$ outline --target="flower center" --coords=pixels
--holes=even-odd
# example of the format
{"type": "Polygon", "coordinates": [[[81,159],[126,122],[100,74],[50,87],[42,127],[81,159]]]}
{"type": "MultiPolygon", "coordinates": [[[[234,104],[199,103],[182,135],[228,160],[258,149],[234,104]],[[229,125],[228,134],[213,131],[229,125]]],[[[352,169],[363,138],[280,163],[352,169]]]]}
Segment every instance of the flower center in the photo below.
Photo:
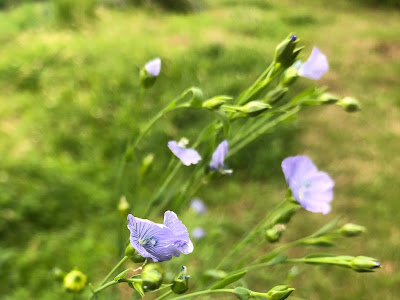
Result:
{"type": "Polygon", "coordinates": [[[154,246],[157,242],[154,238],[155,237],[148,237],[150,238],[142,239],[138,239],[139,243],[142,245],[150,245],[154,246]]]}

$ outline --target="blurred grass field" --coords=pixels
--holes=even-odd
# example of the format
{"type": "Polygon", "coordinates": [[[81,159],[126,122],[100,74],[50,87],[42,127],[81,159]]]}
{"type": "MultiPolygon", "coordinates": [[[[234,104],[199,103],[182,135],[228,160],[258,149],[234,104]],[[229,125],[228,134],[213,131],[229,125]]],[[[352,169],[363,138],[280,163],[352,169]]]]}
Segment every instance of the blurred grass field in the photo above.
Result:
{"type": "MultiPolygon", "coordinates": [[[[319,168],[330,173],[336,183],[332,213],[326,216],[302,212],[295,216],[283,241],[288,241],[312,232],[328,221],[342,214],[344,220],[367,226],[369,231],[362,237],[344,240],[336,251],[341,254],[366,255],[378,258],[384,267],[374,274],[358,274],[344,269],[298,265],[299,276],[291,280],[287,277],[288,265],[273,268],[248,276],[247,284],[253,289],[263,291],[276,284],[288,282],[297,289],[292,298],[305,299],[400,299],[399,251],[400,243],[399,211],[400,177],[398,170],[400,163],[400,19],[398,10],[362,6],[359,2],[315,0],[300,1],[224,0],[204,1],[201,10],[188,14],[179,14],[146,8],[99,6],[92,15],[76,21],[75,27],[57,23],[54,9],[50,2],[28,3],[0,12],[0,206],[0,295],[5,299],[68,299],[50,272],[56,266],[67,271],[76,266],[88,274],[92,282],[98,282],[116,262],[120,230],[128,233],[116,209],[118,201],[114,196],[115,179],[119,158],[136,122],[141,124],[187,87],[200,86],[208,97],[218,94],[236,95],[256,78],[270,62],[275,46],[290,32],[295,32],[307,47],[302,54],[305,60],[314,44],[327,54],[331,69],[317,84],[340,96],[353,95],[363,103],[363,112],[349,115],[337,107],[318,107],[301,113],[298,121],[283,126],[259,139],[227,163],[236,171],[232,175],[207,186],[198,194],[210,207],[206,216],[194,217],[190,211],[181,215],[188,228],[205,226],[209,235],[196,245],[195,254],[172,260],[177,267],[185,262],[192,271],[203,265],[215,266],[227,249],[261,218],[284,196],[285,184],[280,168],[281,159],[289,155],[306,154],[313,158],[319,168]],[[163,62],[161,76],[147,97],[139,120],[132,120],[139,93],[138,70],[146,61],[159,55],[163,62]]],[[[150,152],[155,154],[154,168],[147,181],[137,183],[134,171],[128,171],[124,189],[133,214],[143,206],[154,188],[153,181],[164,170],[170,154],[165,147],[153,147],[183,136],[194,139],[199,125],[209,118],[208,113],[193,111],[186,114],[175,113],[162,120],[138,151],[140,157],[150,152]]],[[[313,82],[301,78],[297,86],[313,86],[313,82]]],[[[108,292],[106,299],[123,299],[108,292]]],[[[300,255],[303,251],[295,248],[291,254],[300,255]]],[[[122,289],[123,296],[130,292],[122,289]]]]}

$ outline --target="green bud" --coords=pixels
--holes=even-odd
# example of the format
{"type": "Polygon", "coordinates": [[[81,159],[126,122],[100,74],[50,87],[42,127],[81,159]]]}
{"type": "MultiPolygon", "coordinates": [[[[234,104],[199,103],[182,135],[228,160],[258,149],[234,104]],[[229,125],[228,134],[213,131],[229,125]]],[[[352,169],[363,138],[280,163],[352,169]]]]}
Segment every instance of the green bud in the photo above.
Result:
{"type": "Polygon", "coordinates": [[[279,209],[273,217],[271,221],[271,225],[275,225],[279,223],[286,224],[290,221],[291,218],[301,207],[299,203],[295,201],[287,201],[284,206],[279,209]]]}
{"type": "Polygon", "coordinates": [[[306,246],[325,247],[330,247],[335,246],[335,244],[333,240],[333,237],[331,236],[326,235],[326,236],[315,237],[311,237],[307,238],[301,242],[301,244],[306,246]]]}
{"type": "Polygon", "coordinates": [[[294,53],[296,45],[298,41],[296,36],[292,34],[290,34],[287,38],[280,43],[276,48],[274,60],[275,60],[275,62],[279,63],[285,67],[292,65],[298,53],[294,53]]]}
{"type": "Polygon", "coordinates": [[[293,84],[297,79],[299,77],[298,72],[298,68],[291,66],[285,72],[283,76],[281,81],[282,85],[287,87],[293,84]]]}
{"type": "Polygon", "coordinates": [[[130,242],[129,242],[127,246],[126,247],[125,252],[125,256],[127,256],[135,263],[141,263],[145,261],[145,257],[144,259],[133,247],[130,242]]]}
{"type": "Polygon", "coordinates": [[[188,283],[190,276],[188,275],[186,275],[186,267],[184,266],[182,266],[180,274],[174,279],[172,283],[171,290],[176,294],[182,294],[186,292],[189,288],[188,283]]]}
{"type": "Polygon", "coordinates": [[[278,86],[278,87],[274,89],[267,93],[263,100],[264,101],[268,103],[273,103],[278,101],[279,100],[283,97],[284,97],[288,90],[288,88],[286,87],[282,87],[278,86]]]}
{"type": "Polygon", "coordinates": [[[163,278],[163,272],[159,264],[152,263],[144,266],[142,272],[141,276],[142,280],[142,285],[143,289],[145,292],[155,290],[159,288],[161,286],[163,278]]]}
{"type": "Polygon", "coordinates": [[[323,104],[333,104],[337,103],[340,99],[340,98],[330,93],[323,93],[318,97],[318,101],[322,103],[323,104]]]}
{"type": "Polygon", "coordinates": [[[252,298],[250,298],[251,292],[251,291],[245,288],[241,287],[236,287],[233,292],[236,297],[240,300],[248,300],[252,298]]]}
{"type": "Polygon", "coordinates": [[[251,117],[254,117],[259,115],[272,107],[268,104],[261,101],[251,101],[244,105],[245,106],[240,107],[240,111],[251,117]]]}
{"type": "Polygon", "coordinates": [[[143,88],[148,89],[152,87],[155,83],[157,78],[157,76],[150,76],[145,68],[142,68],[140,71],[140,82],[143,88]]]}
{"type": "Polygon", "coordinates": [[[81,271],[77,270],[73,270],[64,276],[63,285],[66,290],[70,292],[77,293],[83,291],[87,283],[87,278],[81,271]]]}
{"type": "Polygon", "coordinates": [[[366,231],[366,228],[363,226],[351,223],[348,223],[344,225],[339,229],[339,233],[346,237],[353,237],[358,236],[366,231]]]}
{"type": "Polygon", "coordinates": [[[278,224],[273,227],[269,229],[267,229],[265,233],[265,237],[268,242],[273,243],[278,242],[281,237],[282,233],[285,231],[286,227],[284,224],[278,224]]]}
{"type": "Polygon", "coordinates": [[[127,201],[125,196],[121,196],[118,205],[118,210],[120,214],[122,217],[126,217],[128,213],[130,206],[128,202],[127,201]]]}
{"type": "Polygon", "coordinates": [[[282,300],[287,298],[295,289],[290,287],[287,285],[279,285],[274,287],[267,293],[268,299],[273,300],[282,300]]]}
{"type": "Polygon", "coordinates": [[[357,272],[373,272],[375,268],[380,268],[381,264],[375,259],[370,257],[362,256],[358,256],[351,260],[349,266],[354,270],[357,272]]]}
{"type": "Polygon", "coordinates": [[[150,153],[143,158],[142,163],[140,168],[140,172],[141,176],[145,176],[147,174],[151,167],[153,163],[154,159],[154,154],[152,153],[150,153]]]}
{"type": "Polygon", "coordinates": [[[222,105],[226,103],[227,101],[232,99],[232,97],[226,96],[217,96],[210,99],[209,99],[202,103],[202,107],[206,108],[210,110],[215,110],[219,109],[222,105]]]}
{"type": "Polygon", "coordinates": [[[346,97],[341,99],[336,103],[340,106],[347,112],[356,112],[361,110],[361,106],[360,102],[356,99],[352,97],[346,97]]]}
{"type": "Polygon", "coordinates": [[[52,271],[55,279],[58,281],[63,281],[63,280],[66,275],[66,273],[59,268],[55,267],[52,271]]]}

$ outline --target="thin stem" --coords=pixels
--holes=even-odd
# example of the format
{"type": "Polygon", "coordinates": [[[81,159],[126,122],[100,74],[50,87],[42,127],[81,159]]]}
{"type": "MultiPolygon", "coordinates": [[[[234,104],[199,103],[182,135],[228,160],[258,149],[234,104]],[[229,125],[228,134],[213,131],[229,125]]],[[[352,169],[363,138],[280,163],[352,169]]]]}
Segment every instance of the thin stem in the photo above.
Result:
{"type": "Polygon", "coordinates": [[[217,289],[215,290],[208,290],[196,292],[171,298],[168,300],[174,300],[185,299],[197,296],[209,294],[216,293],[232,293],[235,291],[232,289],[217,289]]]}
{"type": "Polygon", "coordinates": [[[156,298],[155,300],[160,300],[164,299],[169,296],[169,295],[173,293],[173,292],[174,291],[170,290],[165,293],[156,298]]]}
{"type": "Polygon", "coordinates": [[[129,258],[128,256],[124,256],[114,267],[106,276],[100,284],[100,286],[104,285],[106,282],[120,266],[129,258]]]}
{"type": "Polygon", "coordinates": [[[118,281],[111,281],[107,283],[103,285],[102,285],[93,292],[93,294],[96,294],[104,289],[108,287],[119,283],[118,281]]]}

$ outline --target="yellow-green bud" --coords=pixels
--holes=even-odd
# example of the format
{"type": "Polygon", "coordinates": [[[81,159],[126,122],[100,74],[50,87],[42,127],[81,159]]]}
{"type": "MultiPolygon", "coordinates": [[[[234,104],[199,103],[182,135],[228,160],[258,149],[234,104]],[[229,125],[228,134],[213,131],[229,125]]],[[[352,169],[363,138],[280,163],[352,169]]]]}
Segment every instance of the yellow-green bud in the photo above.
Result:
{"type": "Polygon", "coordinates": [[[268,242],[273,243],[278,242],[281,237],[282,233],[285,231],[286,227],[284,224],[277,224],[271,228],[267,229],[265,233],[265,237],[268,242]]]}
{"type": "Polygon", "coordinates": [[[118,204],[118,210],[121,216],[125,218],[127,216],[130,206],[128,202],[127,201],[125,196],[121,196],[120,200],[118,204]]]}
{"type": "Polygon", "coordinates": [[[142,272],[141,276],[142,282],[142,286],[144,291],[151,291],[157,289],[161,286],[163,278],[163,272],[159,264],[152,263],[144,266],[142,272]]]}
{"type": "Polygon", "coordinates": [[[251,101],[244,105],[245,106],[240,107],[240,111],[241,111],[247,115],[253,117],[257,116],[261,114],[272,107],[268,104],[261,101],[251,101]]]}
{"type": "Polygon", "coordinates": [[[298,68],[294,67],[296,66],[290,66],[285,72],[283,76],[281,81],[282,85],[287,87],[291,85],[296,81],[299,76],[298,73],[298,68]]]}
{"type": "Polygon", "coordinates": [[[145,258],[144,258],[135,250],[131,244],[132,243],[128,243],[125,250],[125,256],[127,256],[135,263],[141,263],[145,261],[145,258]]]}
{"type": "Polygon", "coordinates": [[[288,89],[287,87],[279,87],[278,85],[278,87],[274,89],[267,93],[264,99],[265,102],[269,103],[273,103],[278,101],[279,100],[287,93],[288,89]]]}
{"type": "Polygon", "coordinates": [[[287,298],[295,289],[290,287],[287,285],[279,285],[274,287],[267,293],[268,299],[273,300],[282,300],[287,298]]]}
{"type": "Polygon", "coordinates": [[[340,99],[340,98],[330,93],[324,93],[318,97],[318,100],[323,104],[333,104],[337,103],[340,99]]]}
{"type": "Polygon", "coordinates": [[[358,256],[351,260],[351,261],[349,265],[351,268],[357,272],[373,272],[375,268],[380,268],[381,264],[375,259],[370,257],[362,256],[358,256]]]}
{"type": "Polygon", "coordinates": [[[152,153],[150,153],[143,158],[142,163],[140,168],[140,172],[141,176],[142,176],[146,175],[151,168],[152,165],[154,160],[154,154],[152,153]]]}
{"type": "Polygon", "coordinates": [[[226,103],[227,101],[232,99],[232,97],[226,96],[217,96],[210,99],[209,99],[202,103],[202,107],[206,108],[210,110],[215,110],[219,109],[222,105],[226,103]]]}
{"type": "Polygon", "coordinates": [[[340,234],[341,234],[346,237],[353,237],[358,236],[366,231],[366,228],[363,226],[351,223],[348,223],[344,225],[339,229],[340,234]]]}
{"type": "Polygon", "coordinates": [[[360,102],[356,99],[352,97],[346,97],[341,99],[336,103],[340,106],[347,112],[356,112],[361,110],[361,106],[360,102]]]}
{"type": "Polygon", "coordinates": [[[77,293],[83,291],[87,283],[87,278],[81,271],[77,270],[73,270],[64,276],[63,285],[66,290],[70,292],[77,293]]]}

